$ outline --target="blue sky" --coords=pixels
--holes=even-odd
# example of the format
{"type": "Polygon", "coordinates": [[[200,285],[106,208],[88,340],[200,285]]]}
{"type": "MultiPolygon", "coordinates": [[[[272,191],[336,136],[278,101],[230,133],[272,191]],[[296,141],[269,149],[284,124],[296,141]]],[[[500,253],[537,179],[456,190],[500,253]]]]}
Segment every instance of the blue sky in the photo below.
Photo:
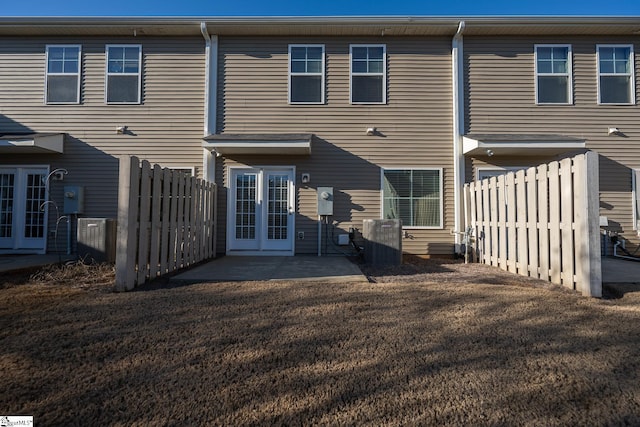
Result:
{"type": "Polygon", "coordinates": [[[47,0],[1,0],[0,16],[217,16],[331,16],[354,15],[362,16],[379,15],[444,16],[466,16],[489,15],[493,16],[516,15],[551,15],[628,16],[640,16],[640,0],[497,0],[318,0],[169,0],[67,0],[63,1],[47,0]]]}

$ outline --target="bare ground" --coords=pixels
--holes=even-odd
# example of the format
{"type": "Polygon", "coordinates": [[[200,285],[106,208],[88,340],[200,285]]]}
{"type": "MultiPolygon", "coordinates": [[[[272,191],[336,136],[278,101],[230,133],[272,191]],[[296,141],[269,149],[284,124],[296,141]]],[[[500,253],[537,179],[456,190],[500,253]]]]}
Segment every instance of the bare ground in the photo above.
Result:
{"type": "Polygon", "coordinates": [[[0,363],[3,391],[0,395],[1,414],[31,414],[38,425],[414,425],[640,425],[640,288],[628,287],[603,300],[589,299],[537,281],[521,278],[485,266],[431,261],[417,261],[389,270],[365,270],[372,284],[277,283],[218,283],[173,287],[160,282],[123,295],[110,292],[110,269],[81,273],[49,271],[0,277],[0,363]]]}

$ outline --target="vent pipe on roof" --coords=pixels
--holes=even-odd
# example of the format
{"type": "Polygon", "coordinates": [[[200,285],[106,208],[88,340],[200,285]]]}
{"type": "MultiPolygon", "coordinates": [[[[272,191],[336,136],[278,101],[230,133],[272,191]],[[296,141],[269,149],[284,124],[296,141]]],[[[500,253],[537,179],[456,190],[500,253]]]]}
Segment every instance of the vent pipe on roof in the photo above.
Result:
{"type": "Polygon", "coordinates": [[[454,220],[455,254],[461,254],[461,237],[464,230],[462,211],[462,193],[465,181],[464,166],[465,161],[462,148],[462,136],[464,133],[464,95],[463,91],[464,85],[463,33],[465,28],[465,21],[460,21],[457,31],[452,40],[452,74],[453,122],[453,145],[454,189],[454,220]]]}

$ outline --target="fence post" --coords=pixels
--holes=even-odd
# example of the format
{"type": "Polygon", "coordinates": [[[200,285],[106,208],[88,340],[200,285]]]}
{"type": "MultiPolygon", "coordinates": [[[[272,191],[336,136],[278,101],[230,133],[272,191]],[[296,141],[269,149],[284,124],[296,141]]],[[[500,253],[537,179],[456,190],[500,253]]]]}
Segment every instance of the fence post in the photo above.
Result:
{"type": "Polygon", "coordinates": [[[598,154],[590,151],[585,154],[580,166],[576,165],[576,174],[575,179],[580,182],[576,187],[581,189],[576,192],[576,235],[581,237],[577,240],[576,255],[577,284],[584,296],[602,297],[602,285],[599,222],[599,175],[598,154]]]}
{"type": "Polygon", "coordinates": [[[138,207],[139,172],[139,161],[137,157],[133,156],[129,158],[125,156],[120,158],[119,167],[118,217],[117,224],[117,241],[115,287],[117,291],[131,290],[135,287],[136,273],[137,223],[138,207]]]}

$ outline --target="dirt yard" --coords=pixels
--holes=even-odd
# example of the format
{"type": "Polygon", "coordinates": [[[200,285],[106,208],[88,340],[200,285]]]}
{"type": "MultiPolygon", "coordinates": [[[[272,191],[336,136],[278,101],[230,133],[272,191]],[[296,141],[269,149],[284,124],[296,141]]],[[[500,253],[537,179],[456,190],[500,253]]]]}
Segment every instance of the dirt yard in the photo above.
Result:
{"type": "Polygon", "coordinates": [[[363,284],[281,283],[220,283],[170,287],[162,282],[128,294],[111,293],[108,286],[109,272],[99,271],[88,281],[77,275],[64,280],[51,273],[29,276],[0,276],[0,361],[1,375],[0,413],[33,415],[36,425],[417,425],[565,426],[640,425],[640,288],[625,288],[611,299],[597,300],[485,267],[427,261],[385,271],[366,270],[373,283],[363,284]]]}

